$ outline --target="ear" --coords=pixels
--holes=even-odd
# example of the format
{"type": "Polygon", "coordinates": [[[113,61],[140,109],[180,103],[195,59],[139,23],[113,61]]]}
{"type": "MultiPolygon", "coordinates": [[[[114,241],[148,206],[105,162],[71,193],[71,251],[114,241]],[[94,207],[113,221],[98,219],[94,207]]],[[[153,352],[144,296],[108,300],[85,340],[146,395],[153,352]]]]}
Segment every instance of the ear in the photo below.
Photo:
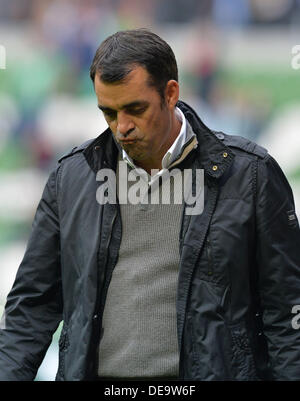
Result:
{"type": "Polygon", "coordinates": [[[175,107],[179,99],[179,85],[177,81],[173,80],[169,80],[167,83],[165,90],[165,98],[167,106],[170,110],[174,110],[175,107]]]}

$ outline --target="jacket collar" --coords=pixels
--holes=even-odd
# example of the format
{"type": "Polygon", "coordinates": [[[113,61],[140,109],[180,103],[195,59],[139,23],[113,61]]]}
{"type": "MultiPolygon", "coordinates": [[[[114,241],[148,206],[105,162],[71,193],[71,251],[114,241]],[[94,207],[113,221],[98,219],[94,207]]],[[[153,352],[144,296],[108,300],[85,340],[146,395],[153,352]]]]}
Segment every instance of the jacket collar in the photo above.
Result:
{"type": "MultiPolygon", "coordinates": [[[[229,166],[232,163],[234,156],[233,152],[206,126],[193,109],[183,101],[179,101],[177,105],[182,111],[189,122],[193,130],[197,137],[198,143],[198,147],[194,150],[197,152],[201,167],[204,169],[207,174],[213,178],[219,178],[229,166]]],[[[93,141],[88,145],[84,152],[86,159],[92,170],[96,173],[100,169],[105,167],[109,168],[116,169],[119,150],[119,145],[117,145],[109,128],[108,128],[93,141]]]]}
{"type": "Polygon", "coordinates": [[[182,101],[179,101],[177,105],[183,112],[192,127],[193,130],[197,137],[198,142],[198,146],[196,149],[201,166],[210,177],[217,178],[221,177],[224,172],[231,164],[234,158],[234,155],[230,148],[225,145],[222,141],[224,139],[224,135],[217,135],[204,124],[197,114],[189,105],[182,101]]]}

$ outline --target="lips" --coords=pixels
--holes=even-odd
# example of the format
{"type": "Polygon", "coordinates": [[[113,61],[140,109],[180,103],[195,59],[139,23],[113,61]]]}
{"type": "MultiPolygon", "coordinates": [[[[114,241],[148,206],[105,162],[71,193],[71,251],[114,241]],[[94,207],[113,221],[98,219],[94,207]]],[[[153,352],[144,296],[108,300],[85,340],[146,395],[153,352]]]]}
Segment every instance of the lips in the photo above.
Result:
{"type": "Polygon", "coordinates": [[[124,140],[119,140],[119,142],[123,145],[132,144],[136,142],[138,140],[134,139],[122,139],[124,140]]]}

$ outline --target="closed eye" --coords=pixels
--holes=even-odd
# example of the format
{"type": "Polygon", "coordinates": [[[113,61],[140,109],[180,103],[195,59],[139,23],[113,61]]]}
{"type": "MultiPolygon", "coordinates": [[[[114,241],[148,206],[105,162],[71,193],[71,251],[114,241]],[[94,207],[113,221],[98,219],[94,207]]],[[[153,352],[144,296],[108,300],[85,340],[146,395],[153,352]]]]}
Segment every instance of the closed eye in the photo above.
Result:
{"type": "Polygon", "coordinates": [[[139,115],[143,114],[146,110],[148,106],[145,106],[141,107],[132,109],[128,109],[125,111],[129,114],[134,115],[139,115]]]}
{"type": "MultiPolygon", "coordinates": [[[[133,102],[130,104],[125,105],[121,108],[128,114],[129,114],[133,116],[139,116],[143,114],[148,108],[150,103],[146,102],[133,102]]],[[[117,111],[113,109],[99,105],[98,104],[98,108],[104,113],[105,118],[107,118],[110,120],[115,120],[117,117],[117,111]]]]}
{"type": "Polygon", "coordinates": [[[103,112],[105,116],[106,117],[110,119],[110,120],[114,120],[117,116],[117,113],[115,111],[111,110],[104,110],[103,112]]]}

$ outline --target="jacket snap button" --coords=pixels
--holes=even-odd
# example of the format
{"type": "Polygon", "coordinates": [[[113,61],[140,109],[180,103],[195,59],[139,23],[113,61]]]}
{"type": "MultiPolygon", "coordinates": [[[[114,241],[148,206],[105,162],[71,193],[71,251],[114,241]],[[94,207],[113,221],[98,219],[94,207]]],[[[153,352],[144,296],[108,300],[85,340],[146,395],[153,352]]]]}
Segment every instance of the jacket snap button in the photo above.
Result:
{"type": "Polygon", "coordinates": [[[100,149],[100,146],[96,145],[94,148],[95,152],[96,151],[100,149]]]}
{"type": "Polygon", "coordinates": [[[225,153],[224,151],[223,156],[225,159],[228,155],[228,153],[226,152],[225,153]]]}
{"type": "Polygon", "coordinates": [[[219,168],[217,167],[219,166],[215,165],[212,167],[213,171],[215,171],[219,168]]]}

